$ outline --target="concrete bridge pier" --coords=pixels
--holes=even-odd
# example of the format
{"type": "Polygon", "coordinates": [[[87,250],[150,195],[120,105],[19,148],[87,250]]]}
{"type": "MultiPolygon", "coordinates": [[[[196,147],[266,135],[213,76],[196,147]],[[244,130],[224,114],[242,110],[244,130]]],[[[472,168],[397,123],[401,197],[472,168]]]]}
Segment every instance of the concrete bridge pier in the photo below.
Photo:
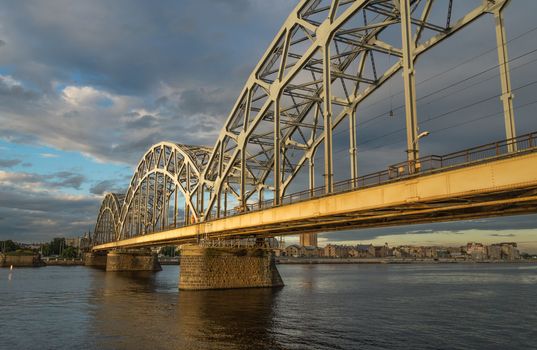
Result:
{"type": "Polygon", "coordinates": [[[108,252],[106,263],[106,271],[158,271],[162,270],[161,266],[158,260],[157,254],[153,253],[148,249],[119,249],[108,252]]]}
{"type": "Polygon", "coordinates": [[[284,285],[280,275],[276,267],[273,253],[269,250],[257,248],[226,248],[202,247],[195,245],[184,245],[181,249],[179,285],[179,290],[199,290],[268,287],[280,287],[284,285]]]}
{"type": "Polygon", "coordinates": [[[105,251],[100,251],[96,252],[92,252],[84,253],[83,259],[84,261],[84,265],[87,266],[100,268],[105,269],[107,264],[107,252],[105,251]]]}

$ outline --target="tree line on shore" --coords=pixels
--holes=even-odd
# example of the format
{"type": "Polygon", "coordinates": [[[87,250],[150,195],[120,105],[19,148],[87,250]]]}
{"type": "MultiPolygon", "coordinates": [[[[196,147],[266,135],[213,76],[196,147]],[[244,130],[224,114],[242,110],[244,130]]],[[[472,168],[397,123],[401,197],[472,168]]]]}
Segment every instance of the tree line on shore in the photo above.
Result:
{"type": "Polygon", "coordinates": [[[0,251],[5,254],[22,254],[39,253],[43,256],[57,256],[61,258],[70,259],[77,258],[79,254],[78,249],[72,246],[66,244],[65,238],[53,238],[50,242],[41,244],[39,247],[30,248],[19,243],[9,240],[0,241],[0,251]]]}

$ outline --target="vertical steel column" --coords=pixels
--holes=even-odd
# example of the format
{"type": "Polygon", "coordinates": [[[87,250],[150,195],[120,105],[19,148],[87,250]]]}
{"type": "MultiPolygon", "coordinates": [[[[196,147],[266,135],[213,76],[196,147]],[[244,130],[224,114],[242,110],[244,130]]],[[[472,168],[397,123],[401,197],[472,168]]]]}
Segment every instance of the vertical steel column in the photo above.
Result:
{"type": "Polygon", "coordinates": [[[178,186],[179,185],[175,184],[174,197],[174,228],[177,228],[177,224],[178,208],[178,186]]]}
{"type": "Polygon", "coordinates": [[[199,213],[200,217],[199,216],[199,221],[204,221],[204,195],[205,193],[204,184],[201,184],[201,186],[199,186],[201,195],[199,196],[200,204],[200,209],[199,213]]]}
{"type": "MultiPolygon", "coordinates": [[[[188,163],[185,164],[186,170],[186,187],[187,187],[186,192],[190,197],[191,195],[191,184],[190,186],[191,180],[191,176],[190,167],[188,163]]],[[[185,224],[187,225],[191,223],[190,220],[190,211],[194,208],[191,208],[188,201],[185,201],[185,224]]],[[[198,198],[196,198],[196,201],[198,201],[198,198]]],[[[189,197],[190,201],[191,203],[191,197],[190,199],[189,197]]]]}
{"type": "Polygon", "coordinates": [[[416,100],[415,81],[414,58],[414,42],[412,38],[410,0],[400,0],[400,11],[402,39],[403,67],[403,71],[405,102],[406,125],[407,135],[407,157],[409,164],[409,170],[412,174],[415,171],[416,161],[419,157],[419,148],[417,136],[418,134],[418,125],[416,100]]]}
{"type": "MultiPolygon", "coordinates": [[[[241,211],[244,211],[246,204],[246,198],[245,194],[246,190],[246,149],[247,139],[246,136],[243,140],[243,144],[237,146],[241,147],[240,154],[240,164],[241,168],[240,175],[240,191],[239,196],[240,201],[239,206],[241,211]]],[[[247,91],[245,112],[244,116],[242,132],[245,136],[248,128],[249,118],[251,104],[252,92],[250,89],[247,91]]]]}
{"type": "Polygon", "coordinates": [[[281,172],[281,167],[280,154],[281,150],[280,141],[281,137],[280,132],[280,95],[278,95],[274,102],[274,163],[273,167],[274,173],[274,205],[280,205],[280,194],[281,172]]]}
{"type": "Polygon", "coordinates": [[[142,229],[141,222],[142,224],[141,211],[141,196],[142,188],[141,185],[138,191],[137,198],[137,235],[141,235],[142,229]]]}
{"type": "MultiPolygon", "coordinates": [[[[218,177],[221,178],[223,173],[224,161],[224,147],[223,142],[219,145],[220,151],[219,149],[220,155],[218,173],[218,177]]],[[[216,195],[217,197],[216,202],[217,200],[216,210],[217,212],[215,217],[220,218],[221,204],[222,186],[218,186],[218,191],[216,195]]]]}
{"type": "MultiPolygon", "coordinates": [[[[503,9],[507,3],[506,1],[503,5],[494,10],[496,36],[498,55],[498,62],[500,71],[500,75],[502,94],[500,98],[503,104],[506,138],[511,139],[516,137],[515,119],[513,104],[513,97],[511,86],[507,43],[505,29],[503,21],[503,9]]],[[[516,143],[509,143],[507,146],[509,152],[513,152],[517,150],[516,143]]]]}
{"type": "Polygon", "coordinates": [[[309,183],[310,197],[314,196],[313,195],[313,190],[315,187],[315,179],[314,160],[314,156],[313,151],[311,155],[309,158],[309,183]]]}
{"type": "Polygon", "coordinates": [[[149,196],[150,184],[149,186],[150,181],[150,177],[149,174],[146,178],[146,188],[145,207],[145,211],[144,215],[147,217],[145,217],[144,228],[144,234],[147,233],[148,223],[149,225],[148,218],[149,214],[148,210],[149,200],[149,196]]]}
{"type": "Polygon", "coordinates": [[[356,107],[354,107],[350,115],[348,115],[349,121],[349,147],[350,167],[351,167],[350,171],[351,179],[353,179],[352,184],[352,188],[356,188],[356,180],[358,172],[356,149],[357,146],[356,141],[356,107]]]}
{"type": "Polygon", "coordinates": [[[227,215],[227,205],[228,197],[227,199],[228,195],[228,188],[226,184],[224,191],[224,217],[228,216],[227,215]]]}
{"type": "Polygon", "coordinates": [[[323,107],[324,129],[324,155],[325,169],[324,177],[325,193],[329,193],[333,192],[333,170],[332,147],[332,116],[331,91],[330,50],[330,39],[327,39],[322,51],[323,51],[323,80],[324,102],[323,107]]]}
{"type": "Polygon", "coordinates": [[[245,149],[246,145],[244,144],[241,149],[240,152],[241,174],[240,172],[240,191],[239,196],[240,194],[239,201],[240,199],[239,207],[241,212],[245,210],[246,204],[246,195],[245,197],[246,189],[246,154],[245,149]]]}
{"type": "Polygon", "coordinates": [[[167,224],[167,218],[168,214],[167,205],[167,177],[164,173],[163,176],[163,182],[162,203],[162,211],[161,226],[163,231],[166,228],[167,224]]]}
{"type": "Polygon", "coordinates": [[[158,173],[155,172],[154,175],[154,189],[153,208],[153,213],[152,222],[153,232],[155,232],[156,226],[156,215],[157,211],[156,210],[157,204],[157,200],[158,192],[157,194],[158,177],[158,173]]]}

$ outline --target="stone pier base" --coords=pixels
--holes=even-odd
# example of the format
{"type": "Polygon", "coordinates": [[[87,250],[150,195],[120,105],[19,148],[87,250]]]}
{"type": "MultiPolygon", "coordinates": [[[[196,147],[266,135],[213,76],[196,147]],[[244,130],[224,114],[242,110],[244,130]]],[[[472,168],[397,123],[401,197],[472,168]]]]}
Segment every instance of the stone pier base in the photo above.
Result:
{"type": "Polygon", "coordinates": [[[228,289],[241,288],[268,287],[280,287],[284,285],[276,266],[272,252],[266,250],[253,248],[206,248],[193,245],[188,245],[181,247],[179,289],[186,290],[228,289]]]}
{"type": "Polygon", "coordinates": [[[104,269],[106,268],[107,260],[107,252],[87,252],[89,253],[84,253],[83,257],[84,265],[87,266],[100,268],[104,269]]]}
{"type": "Polygon", "coordinates": [[[23,253],[19,254],[15,253],[9,254],[0,254],[0,267],[38,267],[46,265],[41,259],[40,254],[25,254],[23,253]]]}
{"type": "Polygon", "coordinates": [[[128,250],[117,250],[109,252],[107,256],[106,271],[158,271],[162,270],[158,260],[157,254],[152,253],[149,249],[130,249],[128,250]]]}

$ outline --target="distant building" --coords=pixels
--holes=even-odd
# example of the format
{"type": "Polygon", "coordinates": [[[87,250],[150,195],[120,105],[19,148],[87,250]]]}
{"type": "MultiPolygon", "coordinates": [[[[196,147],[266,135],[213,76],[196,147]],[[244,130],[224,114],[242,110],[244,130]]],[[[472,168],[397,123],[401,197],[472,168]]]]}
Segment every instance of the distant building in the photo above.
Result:
{"type": "Polygon", "coordinates": [[[360,258],[370,258],[375,257],[375,249],[373,245],[371,244],[367,245],[363,245],[359,244],[359,245],[350,248],[348,252],[349,257],[360,258]]]}
{"type": "Polygon", "coordinates": [[[352,246],[338,245],[328,244],[328,245],[324,247],[324,255],[325,257],[338,258],[346,258],[350,256],[350,250],[354,248],[352,246]]]}
{"type": "Polygon", "coordinates": [[[491,260],[498,260],[502,259],[502,249],[500,245],[492,244],[494,245],[487,246],[486,248],[487,254],[487,258],[491,260]]]}
{"type": "Polygon", "coordinates": [[[382,246],[374,246],[375,252],[374,256],[378,258],[382,258],[387,257],[392,255],[392,250],[388,247],[388,243],[384,243],[386,244],[382,246]]]}
{"type": "Polygon", "coordinates": [[[501,247],[501,256],[503,260],[516,260],[520,259],[520,255],[518,250],[517,247],[517,243],[513,242],[503,242],[503,243],[496,244],[501,247]]]}
{"type": "Polygon", "coordinates": [[[451,256],[447,248],[443,247],[437,247],[436,250],[438,259],[439,258],[450,258],[451,256]]]}
{"type": "Polygon", "coordinates": [[[81,238],[79,237],[75,237],[73,238],[65,238],[65,242],[66,246],[74,247],[75,248],[79,248],[80,246],[80,242],[81,238]]]}
{"type": "Polygon", "coordinates": [[[79,247],[82,251],[88,251],[91,247],[91,235],[88,231],[88,233],[85,233],[83,237],[80,238],[79,247]]]}
{"type": "Polygon", "coordinates": [[[320,250],[323,250],[313,246],[303,246],[302,249],[303,255],[301,256],[308,257],[319,257],[320,255],[320,250]]]}
{"type": "Polygon", "coordinates": [[[474,260],[482,260],[487,259],[488,256],[486,246],[480,243],[472,242],[468,242],[466,248],[466,254],[470,256],[474,260]]]}
{"type": "Polygon", "coordinates": [[[301,257],[303,254],[303,247],[295,244],[294,244],[285,248],[285,255],[291,257],[301,257]]]}
{"type": "Polygon", "coordinates": [[[300,245],[304,247],[309,246],[318,247],[318,243],[317,234],[313,233],[308,233],[304,234],[301,234],[300,237],[300,245]]]}

